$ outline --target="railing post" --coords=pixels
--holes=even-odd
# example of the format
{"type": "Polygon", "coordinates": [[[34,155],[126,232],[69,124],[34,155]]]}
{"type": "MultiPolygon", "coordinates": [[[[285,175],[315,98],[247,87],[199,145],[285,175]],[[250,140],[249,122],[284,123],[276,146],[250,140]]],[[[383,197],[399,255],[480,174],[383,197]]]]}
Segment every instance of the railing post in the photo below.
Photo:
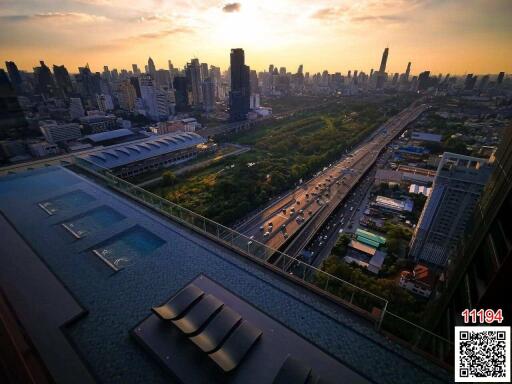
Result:
{"type": "Polygon", "coordinates": [[[377,331],[380,331],[381,329],[382,324],[385,314],[387,310],[388,301],[386,300],[384,307],[381,313],[381,315],[377,324],[377,331]]]}

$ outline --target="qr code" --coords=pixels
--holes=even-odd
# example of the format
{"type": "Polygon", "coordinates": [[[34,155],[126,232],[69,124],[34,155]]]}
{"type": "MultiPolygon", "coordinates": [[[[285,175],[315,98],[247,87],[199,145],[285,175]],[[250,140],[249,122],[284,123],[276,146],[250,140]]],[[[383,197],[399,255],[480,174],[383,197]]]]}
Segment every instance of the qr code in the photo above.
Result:
{"type": "Polygon", "coordinates": [[[460,327],[455,327],[455,382],[510,382],[510,327],[504,326],[462,326],[460,327]]]}

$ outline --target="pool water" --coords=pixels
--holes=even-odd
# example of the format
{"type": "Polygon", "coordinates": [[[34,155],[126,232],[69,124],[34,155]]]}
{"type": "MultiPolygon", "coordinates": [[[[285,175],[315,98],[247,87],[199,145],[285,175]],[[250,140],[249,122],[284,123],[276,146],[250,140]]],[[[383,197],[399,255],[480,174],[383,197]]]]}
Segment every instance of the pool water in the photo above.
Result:
{"type": "Polygon", "coordinates": [[[41,202],[37,205],[45,211],[50,215],[54,215],[60,211],[65,211],[82,206],[95,200],[95,198],[81,190],[77,190],[60,196],[52,199],[41,202]]]}
{"type": "Polygon", "coordinates": [[[75,237],[80,238],[87,236],[87,234],[93,233],[109,226],[124,219],[125,217],[113,209],[109,207],[102,206],[86,213],[85,214],[66,222],[62,223],[62,226],[72,233],[75,237]]]}
{"type": "Polygon", "coordinates": [[[93,249],[93,253],[100,258],[114,270],[120,270],[135,263],[139,259],[148,255],[164,244],[165,241],[147,230],[139,226],[135,226],[108,240],[98,247],[93,249]]]}

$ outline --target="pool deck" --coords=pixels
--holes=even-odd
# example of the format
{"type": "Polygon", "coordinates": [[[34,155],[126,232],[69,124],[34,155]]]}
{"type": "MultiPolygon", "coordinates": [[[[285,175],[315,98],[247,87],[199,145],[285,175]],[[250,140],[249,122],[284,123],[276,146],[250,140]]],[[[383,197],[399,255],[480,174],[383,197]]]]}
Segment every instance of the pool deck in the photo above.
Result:
{"type": "MultiPolygon", "coordinates": [[[[161,303],[200,274],[206,274],[249,303],[324,350],[348,367],[375,383],[442,383],[451,381],[450,374],[421,357],[392,342],[374,330],[371,324],[348,310],[338,307],[301,286],[292,283],[214,242],[179,225],[168,221],[140,206],[62,167],[52,167],[0,178],[0,229],[7,239],[1,243],[0,262],[10,267],[0,270],[0,282],[9,301],[16,301],[16,312],[42,354],[46,351],[52,359],[69,354],[70,367],[89,370],[81,377],[106,383],[173,382],[159,366],[130,336],[129,331],[150,314],[150,307],[161,303]],[[141,226],[166,242],[155,251],[138,258],[133,265],[116,272],[92,253],[93,248],[137,225],[141,226]],[[123,220],[78,239],[59,224],[101,206],[108,206],[123,215],[123,220]],[[79,189],[95,198],[90,202],[50,215],[39,207],[38,203],[79,189]],[[46,317],[50,320],[43,322],[37,320],[46,317]]],[[[59,382],[69,382],[64,375],[74,373],[56,360],[48,369],[63,376],[59,382]]]]}

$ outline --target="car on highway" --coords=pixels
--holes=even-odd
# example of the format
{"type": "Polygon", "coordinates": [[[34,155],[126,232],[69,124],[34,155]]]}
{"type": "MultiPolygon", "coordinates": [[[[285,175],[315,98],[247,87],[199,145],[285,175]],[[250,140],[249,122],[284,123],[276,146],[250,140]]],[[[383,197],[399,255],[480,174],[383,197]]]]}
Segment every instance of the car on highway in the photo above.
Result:
{"type": "Polygon", "coordinates": [[[267,232],[265,232],[263,236],[265,237],[269,237],[270,233],[268,230],[267,232]]]}

